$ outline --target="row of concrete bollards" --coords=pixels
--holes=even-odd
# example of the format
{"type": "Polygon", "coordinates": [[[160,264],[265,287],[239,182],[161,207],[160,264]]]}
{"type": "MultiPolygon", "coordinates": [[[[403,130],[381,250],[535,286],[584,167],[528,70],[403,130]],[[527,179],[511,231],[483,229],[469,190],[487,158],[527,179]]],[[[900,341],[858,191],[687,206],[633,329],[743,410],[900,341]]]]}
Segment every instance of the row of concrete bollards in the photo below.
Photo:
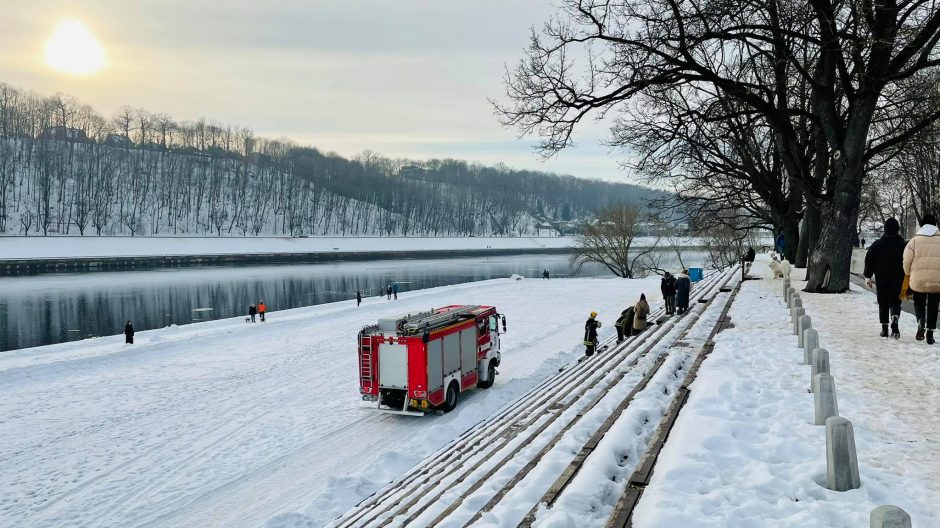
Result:
{"type": "MultiPolygon", "coordinates": [[[[839,415],[834,379],[830,371],[829,352],[820,346],[818,331],[812,328],[811,317],[806,314],[800,296],[786,278],[783,285],[783,297],[790,311],[793,334],[797,336],[799,347],[803,349],[803,364],[811,366],[810,389],[814,396],[815,424],[826,426],[827,488],[836,491],[845,491],[860,488],[860,479],[852,423],[839,415]]],[[[912,528],[910,516],[899,507],[887,505],[873,509],[870,516],[870,528],[912,528]]]]}

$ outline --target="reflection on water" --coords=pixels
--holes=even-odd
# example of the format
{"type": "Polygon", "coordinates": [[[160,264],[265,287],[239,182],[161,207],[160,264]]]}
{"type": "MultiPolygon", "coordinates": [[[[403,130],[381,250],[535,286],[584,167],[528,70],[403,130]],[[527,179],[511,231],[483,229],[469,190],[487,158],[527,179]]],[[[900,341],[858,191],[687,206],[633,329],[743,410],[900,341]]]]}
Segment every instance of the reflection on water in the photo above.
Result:
{"type": "MultiPolygon", "coordinates": [[[[566,277],[571,273],[566,255],[525,255],[502,257],[341,263],[252,267],[219,267],[120,272],[74,273],[0,278],[0,351],[121,333],[125,322],[131,319],[137,331],[179,324],[246,315],[249,304],[263,299],[270,312],[355,298],[356,289],[362,289],[366,296],[383,295],[386,283],[400,282],[400,292],[508,276],[514,273],[528,277],[540,277],[543,269],[548,269],[554,278],[566,277]]],[[[578,276],[606,276],[610,273],[601,265],[584,265],[578,276]]]]}

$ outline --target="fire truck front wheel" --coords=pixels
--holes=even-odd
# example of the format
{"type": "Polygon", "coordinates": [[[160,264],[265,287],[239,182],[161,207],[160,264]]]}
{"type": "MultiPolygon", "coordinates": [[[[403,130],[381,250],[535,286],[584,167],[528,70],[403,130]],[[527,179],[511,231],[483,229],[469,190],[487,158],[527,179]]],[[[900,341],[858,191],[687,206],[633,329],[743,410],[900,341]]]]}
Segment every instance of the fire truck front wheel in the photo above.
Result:
{"type": "Polygon", "coordinates": [[[451,382],[446,393],[445,400],[439,408],[445,413],[449,413],[456,408],[458,400],[459,388],[457,382],[451,382]]]}
{"type": "Polygon", "coordinates": [[[496,368],[495,361],[489,361],[487,369],[487,379],[478,382],[478,387],[485,389],[492,387],[495,381],[496,372],[496,368]]]}

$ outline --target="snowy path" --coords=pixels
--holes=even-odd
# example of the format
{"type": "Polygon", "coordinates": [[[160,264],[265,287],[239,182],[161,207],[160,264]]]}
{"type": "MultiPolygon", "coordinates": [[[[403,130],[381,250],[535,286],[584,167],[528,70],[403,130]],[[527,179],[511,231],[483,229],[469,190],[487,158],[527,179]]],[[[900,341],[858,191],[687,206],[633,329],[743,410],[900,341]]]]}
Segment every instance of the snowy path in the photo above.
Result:
{"type": "Polygon", "coordinates": [[[138,333],[136,346],[125,346],[117,336],[0,354],[0,484],[0,526],[58,527],[101,526],[280,526],[299,518],[302,526],[321,526],[554,371],[582,350],[579,345],[585,316],[592,308],[600,312],[609,336],[615,313],[645,290],[652,302],[657,298],[655,281],[626,281],[611,279],[575,279],[544,281],[490,281],[419,291],[396,302],[370,300],[357,310],[351,301],[272,313],[268,323],[252,325],[232,319],[138,333]],[[355,335],[359,328],[381,316],[455,303],[491,303],[507,314],[509,325],[501,374],[494,389],[467,394],[457,411],[445,416],[419,418],[379,415],[357,397],[355,335]]]}
{"type": "MultiPolygon", "coordinates": [[[[824,489],[826,467],[824,427],[813,425],[813,397],[808,391],[809,367],[802,365],[802,350],[798,348],[780,292],[780,280],[746,281],[730,312],[735,328],[722,332],[691,389],[691,397],[680,416],[657,463],[653,478],[633,515],[636,528],[756,526],[849,528],[867,525],[872,508],[890,503],[906,509],[918,527],[940,526],[940,465],[936,456],[940,449],[940,360],[940,348],[913,341],[914,317],[902,314],[902,340],[879,339],[875,296],[855,286],[845,295],[800,294],[805,307],[820,335],[821,345],[829,351],[840,413],[854,424],[862,487],[842,494],[824,489]]],[[[758,261],[752,274],[767,275],[767,265],[758,261]]],[[[794,288],[801,289],[804,284],[796,281],[801,270],[794,272],[794,288]]]]}

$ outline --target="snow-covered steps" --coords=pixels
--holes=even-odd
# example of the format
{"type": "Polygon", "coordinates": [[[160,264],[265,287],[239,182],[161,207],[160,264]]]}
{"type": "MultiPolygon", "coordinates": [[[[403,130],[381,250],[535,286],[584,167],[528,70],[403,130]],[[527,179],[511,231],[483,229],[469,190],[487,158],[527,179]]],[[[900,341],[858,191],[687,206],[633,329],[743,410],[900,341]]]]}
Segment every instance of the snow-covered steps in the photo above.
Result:
{"type": "MultiPolygon", "coordinates": [[[[727,295],[719,291],[737,276],[731,271],[710,276],[693,290],[692,309],[685,316],[671,318],[640,335],[587,360],[571,364],[473,428],[332,523],[330,527],[516,525],[539,512],[536,505],[551,486],[576,458],[586,471],[575,471],[561,491],[576,493],[579,488],[607,463],[598,461],[615,453],[624,475],[628,475],[679,384],[692,359],[697,344],[707,340],[709,321],[716,318],[727,295]],[[583,453],[584,446],[590,446],[591,454],[583,453]],[[711,302],[698,303],[701,298],[711,302]]],[[[620,476],[616,475],[606,480],[616,486],[620,476]]],[[[558,500],[566,500],[563,492],[558,500]]]]}

